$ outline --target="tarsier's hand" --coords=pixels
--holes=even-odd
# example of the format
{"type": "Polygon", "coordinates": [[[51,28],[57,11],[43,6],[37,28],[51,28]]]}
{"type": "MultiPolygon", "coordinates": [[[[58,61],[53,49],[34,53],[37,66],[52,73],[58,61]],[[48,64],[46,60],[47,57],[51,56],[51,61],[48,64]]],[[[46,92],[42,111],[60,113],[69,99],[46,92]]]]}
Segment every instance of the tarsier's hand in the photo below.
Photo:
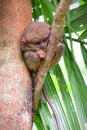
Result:
{"type": "MultiPolygon", "coordinates": [[[[29,69],[30,70],[34,71],[35,72],[37,71],[43,59],[44,60],[45,60],[47,48],[50,32],[50,25],[47,24],[42,22],[34,22],[26,28],[25,29],[23,34],[21,38],[21,50],[23,51],[23,55],[25,62],[29,69]]],[[[60,57],[61,56],[64,49],[64,45],[60,44],[58,44],[58,47],[52,61],[50,68],[53,66],[59,61],[60,57]]]]}

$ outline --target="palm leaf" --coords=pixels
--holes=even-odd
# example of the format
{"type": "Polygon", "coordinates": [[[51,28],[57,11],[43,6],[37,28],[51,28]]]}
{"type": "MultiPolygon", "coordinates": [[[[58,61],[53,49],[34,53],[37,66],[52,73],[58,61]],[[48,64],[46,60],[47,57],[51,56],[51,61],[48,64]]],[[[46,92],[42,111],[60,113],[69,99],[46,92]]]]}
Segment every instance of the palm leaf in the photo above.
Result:
{"type": "MultiPolygon", "coordinates": [[[[76,9],[69,10],[68,14],[67,15],[64,33],[64,39],[63,41],[66,46],[66,49],[64,53],[64,61],[63,59],[64,65],[57,65],[52,69],[49,71],[46,77],[45,82],[45,87],[47,94],[53,105],[58,116],[59,121],[61,130],[86,130],[87,128],[87,86],[84,80],[84,74],[80,67],[77,63],[76,58],[74,46],[73,44],[79,44],[81,49],[81,55],[83,56],[83,60],[86,67],[87,67],[87,46],[86,48],[87,42],[87,10],[87,2],[83,0],[80,0],[79,3],[80,6],[75,8],[76,9]]],[[[33,130],[57,130],[57,127],[55,119],[52,111],[49,105],[42,94],[38,109],[35,117],[34,120],[33,130]]],[[[36,0],[32,0],[33,10],[33,14],[34,20],[38,20],[40,16],[44,15],[43,16],[46,23],[47,21],[50,25],[51,24],[53,19],[53,13],[55,10],[59,1],[60,0],[36,0]]],[[[74,3],[78,1],[76,0],[72,1],[74,2],[74,3]]]]}

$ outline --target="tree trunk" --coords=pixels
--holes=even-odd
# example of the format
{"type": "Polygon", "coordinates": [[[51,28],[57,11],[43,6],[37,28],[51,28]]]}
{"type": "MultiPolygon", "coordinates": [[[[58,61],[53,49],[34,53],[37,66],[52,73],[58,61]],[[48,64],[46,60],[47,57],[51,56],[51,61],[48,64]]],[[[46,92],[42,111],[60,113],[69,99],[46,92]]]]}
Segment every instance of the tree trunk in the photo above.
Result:
{"type": "Polygon", "coordinates": [[[32,86],[29,73],[22,59],[21,54],[20,47],[20,43],[19,41],[21,36],[24,29],[29,22],[30,24],[32,19],[31,10],[31,5],[30,0],[0,0],[0,130],[31,130],[32,128],[32,94],[31,92],[32,86]]]}

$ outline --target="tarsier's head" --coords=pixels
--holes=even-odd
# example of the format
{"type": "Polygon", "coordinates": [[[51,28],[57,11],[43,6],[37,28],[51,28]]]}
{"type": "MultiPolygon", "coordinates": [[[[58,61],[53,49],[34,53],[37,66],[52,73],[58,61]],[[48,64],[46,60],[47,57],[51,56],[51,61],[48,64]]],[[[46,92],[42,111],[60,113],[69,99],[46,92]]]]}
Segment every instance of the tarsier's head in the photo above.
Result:
{"type": "Polygon", "coordinates": [[[30,44],[28,43],[33,44],[37,44],[41,42],[42,42],[48,38],[50,31],[50,25],[46,24],[48,23],[40,22],[32,22],[31,24],[26,27],[22,36],[21,41],[30,44]]]}

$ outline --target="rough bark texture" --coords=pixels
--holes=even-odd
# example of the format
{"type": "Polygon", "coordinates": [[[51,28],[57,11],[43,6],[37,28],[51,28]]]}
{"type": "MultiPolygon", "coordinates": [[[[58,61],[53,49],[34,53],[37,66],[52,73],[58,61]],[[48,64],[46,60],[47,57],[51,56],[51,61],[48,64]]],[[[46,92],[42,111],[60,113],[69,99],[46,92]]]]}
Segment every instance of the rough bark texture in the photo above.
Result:
{"type": "Polygon", "coordinates": [[[32,86],[30,78],[30,76],[24,63],[22,60],[20,48],[20,44],[19,40],[22,33],[24,29],[28,23],[31,23],[32,16],[31,13],[31,5],[29,0],[0,0],[0,130],[31,130],[32,128],[32,95],[31,90],[32,86]]]}

